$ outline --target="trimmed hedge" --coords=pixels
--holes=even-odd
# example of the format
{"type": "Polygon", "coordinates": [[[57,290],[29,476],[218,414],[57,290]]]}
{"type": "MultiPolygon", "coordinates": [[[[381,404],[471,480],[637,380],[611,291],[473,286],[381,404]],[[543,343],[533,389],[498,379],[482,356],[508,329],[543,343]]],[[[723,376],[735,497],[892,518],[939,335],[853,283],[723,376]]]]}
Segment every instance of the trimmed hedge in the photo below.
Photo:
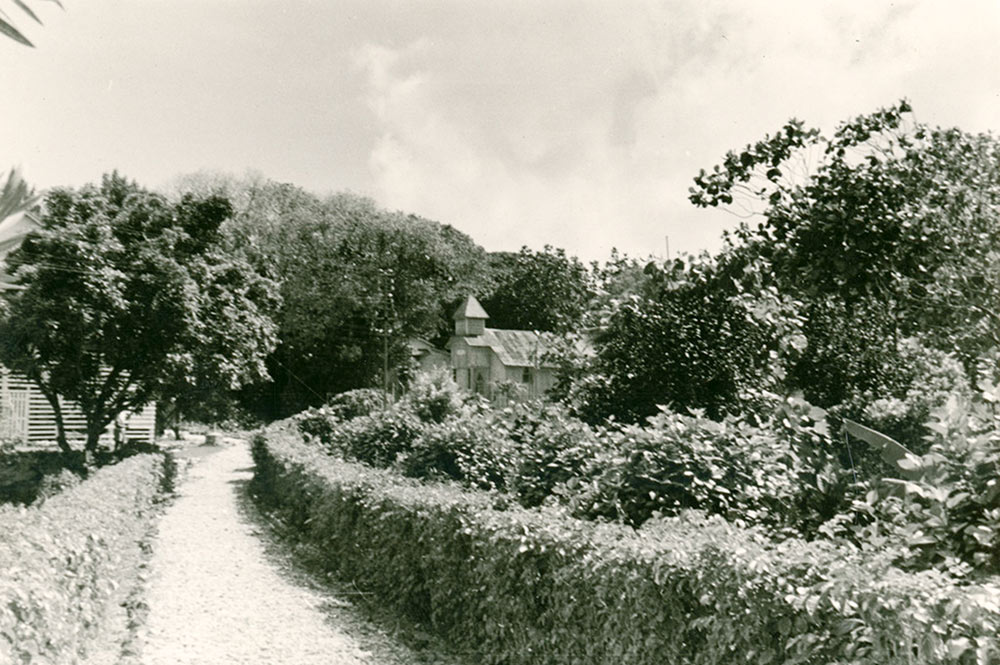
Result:
{"type": "Polygon", "coordinates": [[[373,593],[390,608],[423,623],[483,663],[615,664],[658,665],[671,662],[712,665],[735,663],[884,664],[993,663],[1000,657],[995,637],[1000,629],[1000,587],[993,585],[959,587],[939,572],[907,574],[889,565],[890,557],[793,540],[776,545],[754,529],[740,529],[718,518],[691,516],[653,520],[641,529],[576,520],[551,509],[497,508],[498,495],[412,481],[393,473],[335,459],[307,444],[295,432],[272,430],[254,438],[255,489],[261,499],[282,511],[304,542],[316,546],[328,571],[373,593]]]}
{"type": "Polygon", "coordinates": [[[0,663],[74,663],[82,659],[100,631],[110,601],[118,596],[116,589],[121,580],[132,579],[135,571],[131,569],[140,554],[140,541],[147,532],[158,501],[172,479],[173,465],[163,455],[143,454],[101,469],[81,484],[52,497],[39,506],[30,508],[7,506],[0,509],[0,663]]]}

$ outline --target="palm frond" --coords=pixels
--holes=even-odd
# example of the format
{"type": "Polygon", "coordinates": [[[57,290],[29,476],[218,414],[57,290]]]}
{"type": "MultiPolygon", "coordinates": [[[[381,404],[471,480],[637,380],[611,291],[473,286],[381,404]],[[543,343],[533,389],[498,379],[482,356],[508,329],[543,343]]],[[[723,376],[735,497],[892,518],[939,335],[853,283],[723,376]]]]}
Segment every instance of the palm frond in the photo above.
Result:
{"type": "Polygon", "coordinates": [[[0,34],[29,47],[35,46],[9,22],[4,18],[0,18],[0,34]]]}
{"type": "MultiPolygon", "coordinates": [[[[33,43],[15,26],[14,22],[7,13],[0,9],[0,34],[6,37],[29,47],[34,47],[33,43]]],[[[41,26],[42,22],[36,13],[25,0],[9,0],[15,5],[24,13],[41,26]]],[[[60,0],[48,0],[62,8],[64,8],[60,0]]]]}
{"type": "Polygon", "coordinates": [[[42,25],[42,22],[31,8],[22,1],[24,0],[12,0],[20,9],[31,17],[34,21],[40,25],[42,25]]]}
{"type": "Polygon", "coordinates": [[[34,191],[23,178],[17,168],[13,167],[0,188],[0,220],[29,208],[39,199],[34,191]]]}

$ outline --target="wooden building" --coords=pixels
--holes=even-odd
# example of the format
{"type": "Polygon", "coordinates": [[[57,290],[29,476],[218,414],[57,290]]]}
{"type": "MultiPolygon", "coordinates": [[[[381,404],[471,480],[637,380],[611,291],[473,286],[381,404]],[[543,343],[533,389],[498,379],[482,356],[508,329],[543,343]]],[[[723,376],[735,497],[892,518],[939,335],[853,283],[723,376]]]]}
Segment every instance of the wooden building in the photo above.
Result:
{"type": "Polygon", "coordinates": [[[454,377],[459,387],[493,398],[508,395],[512,396],[541,397],[555,384],[555,367],[545,359],[551,344],[551,336],[535,331],[497,329],[485,327],[489,316],[474,296],[469,296],[454,314],[455,334],[448,343],[454,377]]]}

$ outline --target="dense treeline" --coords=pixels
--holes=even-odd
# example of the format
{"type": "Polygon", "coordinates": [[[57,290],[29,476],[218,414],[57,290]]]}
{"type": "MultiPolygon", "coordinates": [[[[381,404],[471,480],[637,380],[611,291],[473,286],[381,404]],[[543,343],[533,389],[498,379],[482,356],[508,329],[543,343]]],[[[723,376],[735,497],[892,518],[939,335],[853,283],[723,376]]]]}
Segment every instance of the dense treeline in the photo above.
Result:
{"type": "Polygon", "coordinates": [[[282,417],[325,402],[332,395],[355,388],[382,387],[387,367],[394,382],[406,380],[410,373],[407,339],[418,336],[442,346],[450,334],[453,310],[464,296],[474,293],[484,301],[495,327],[567,332],[581,324],[591,295],[589,269],[576,259],[555,248],[488,253],[455,228],[405,213],[383,210],[368,199],[347,193],[320,198],[292,185],[278,183],[255,176],[236,178],[202,173],[181,177],[176,184],[177,195],[223,196],[232,202],[234,214],[226,227],[234,247],[251,258],[258,271],[280,285],[281,305],[271,313],[279,328],[279,344],[267,361],[270,379],[245,388],[230,402],[263,419],[282,417]]]}
{"type": "Polygon", "coordinates": [[[229,234],[264,275],[279,282],[283,303],[275,313],[281,342],[268,361],[271,381],[242,394],[242,403],[265,418],[287,415],[348,389],[381,385],[386,358],[396,377],[407,377],[405,339],[416,335],[441,344],[448,338],[450,308],[466,293],[476,293],[498,327],[552,331],[567,336],[566,352],[555,359],[564,370],[557,392],[584,420],[640,422],[664,405],[678,410],[701,409],[714,418],[766,409],[773,396],[797,393],[836,416],[869,422],[922,450],[923,422],[948,393],[969,391],[986,356],[999,341],[1000,289],[992,276],[1000,258],[1000,161],[995,138],[918,124],[906,102],[843,122],[828,136],[795,120],[697,176],[690,197],[696,206],[723,206],[748,219],[727,235],[720,253],[644,262],[615,254],[604,264],[585,265],[558,248],[487,253],[464,234],[435,222],[379,209],[370,201],[347,193],[322,199],[295,187],[253,178],[223,179],[199,175],[180,180],[180,192],[226,195],[235,207],[229,234]],[[572,342],[583,337],[590,340],[591,355],[572,342]]]}
{"type": "MultiPolygon", "coordinates": [[[[709,417],[756,413],[764,417],[774,397],[796,393],[835,415],[868,422],[922,451],[923,423],[949,393],[968,394],[999,341],[1000,289],[994,276],[1000,260],[1000,150],[994,137],[926,126],[914,120],[906,101],[844,122],[828,136],[795,120],[696,177],[690,198],[696,206],[725,206],[749,218],[728,235],[720,253],[646,262],[614,254],[606,264],[587,266],[558,248],[489,253],[453,227],[380,207],[353,193],[319,197],[297,187],[254,176],[239,178],[202,174],[180,177],[168,202],[116,176],[106,179],[97,209],[124,230],[145,216],[156,230],[171,226],[153,218],[171,213],[176,227],[158,243],[174,243],[179,263],[202,252],[211,266],[230,255],[242,263],[233,271],[187,267],[195,284],[215,279],[218,293],[234,293],[225,279],[254,279],[236,292],[269,322],[235,365],[224,361],[237,340],[204,325],[169,349],[174,374],[135,394],[156,394],[167,411],[205,420],[245,413],[266,420],[301,411],[346,390],[406,381],[411,371],[406,340],[417,336],[442,345],[449,335],[451,311],[462,297],[474,292],[491,315],[491,326],[558,332],[566,337],[565,352],[553,359],[563,370],[555,393],[586,421],[641,422],[662,407],[703,410],[709,417]]],[[[72,198],[99,195],[59,190],[42,207],[49,228],[70,228],[86,216],[72,198]]],[[[33,262],[52,269],[21,270],[22,279],[46,274],[64,287],[65,259],[54,255],[33,259],[22,251],[14,268],[33,262]]],[[[197,321],[224,320],[247,306],[223,299],[202,305],[197,321]]],[[[188,321],[181,311],[164,319],[188,321]]]]}
{"type": "Polygon", "coordinates": [[[690,199],[698,206],[725,206],[750,219],[728,235],[722,252],[647,266],[639,287],[616,307],[597,343],[597,353],[576,393],[578,410],[592,422],[611,415],[636,422],[657,412],[657,405],[703,409],[715,417],[755,409],[769,393],[802,393],[809,401],[838,415],[871,422],[922,449],[923,423],[948,393],[966,394],[985,364],[995,373],[989,354],[998,344],[1000,289],[995,270],[1000,253],[1000,146],[994,137],[931,127],[914,121],[907,102],[844,122],[828,137],[793,120],[774,135],[727,155],[722,165],[696,176],[690,199]]]}

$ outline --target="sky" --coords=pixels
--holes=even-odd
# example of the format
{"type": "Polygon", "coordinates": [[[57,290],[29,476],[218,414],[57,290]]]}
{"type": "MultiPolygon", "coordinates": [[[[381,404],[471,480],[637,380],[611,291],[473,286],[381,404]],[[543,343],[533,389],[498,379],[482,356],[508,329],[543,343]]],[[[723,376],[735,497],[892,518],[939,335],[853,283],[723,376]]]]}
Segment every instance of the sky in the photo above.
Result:
{"type": "Polygon", "coordinates": [[[686,199],[694,174],[796,117],[829,132],[841,120],[909,98],[918,121],[976,131],[1000,130],[1000,1],[959,2],[745,1],[679,0],[608,2],[548,0],[62,0],[65,10],[43,0],[27,0],[45,24],[37,27],[9,0],[0,0],[0,7],[37,46],[33,49],[0,40],[0,167],[19,165],[27,179],[40,188],[94,182],[113,168],[151,188],[166,188],[180,175],[199,171],[254,172],[322,194],[348,190],[374,198],[380,205],[453,225],[490,251],[553,245],[589,261],[607,258],[612,247],[636,256],[717,249],[722,232],[739,221],[726,211],[695,209],[686,199]]]}

